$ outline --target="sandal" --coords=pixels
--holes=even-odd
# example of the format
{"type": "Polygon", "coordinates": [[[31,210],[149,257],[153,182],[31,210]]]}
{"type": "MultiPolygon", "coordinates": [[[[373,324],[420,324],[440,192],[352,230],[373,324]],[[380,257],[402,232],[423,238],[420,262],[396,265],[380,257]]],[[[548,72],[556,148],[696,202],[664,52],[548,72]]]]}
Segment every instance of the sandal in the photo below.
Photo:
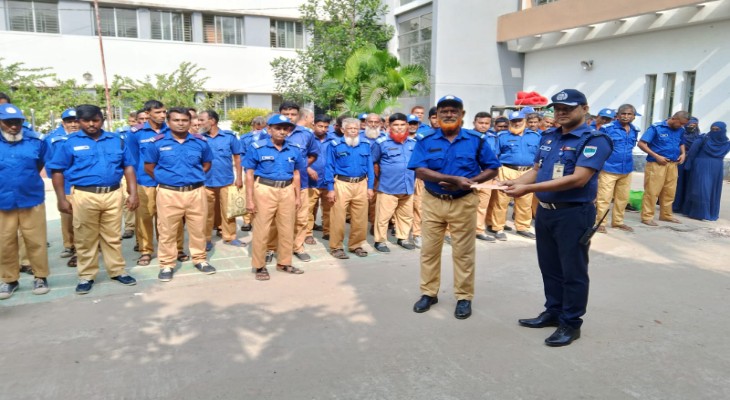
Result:
{"type": "Polygon", "coordinates": [[[152,261],[152,256],[149,254],[142,254],[138,259],[136,263],[139,266],[146,266],[150,265],[151,259],[152,261]]]}
{"type": "Polygon", "coordinates": [[[188,261],[190,260],[190,256],[185,253],[181,251],[179,251],[177,257],[177,261],[184,262],[188,261]]]}
{"type": "Polygon", "coordinates": [[[75,255],[71,257],[67,263],[67,267],[74,268],[78,267],[77,266],[77,256],[75,255]]]}
{"type": "Polygon", "coordinates": [[[291,265],[285,265],[277,264],[276,268],[277,268],[278,271],[285,272],[292,274],[303,274],[304,272],[303,270],[291,265]]]}
{"type": "Polygon", "coordinates": [[[350,250],[350,252],[355,254],[359,257],[366,257],[368,254],[368,252],[364,250],[360,247],[350,250]]]}
{"type": "Polygon", "coordinates": [[[257,270],[254,266],[252,269],[255,274],[255,279],[261,281],[269,280],[270,276],[268,271],[266,267],[261,268],[257,270]]]}
{"type": "Polygon", "coordinates": [[[339,259],[349,259],[349,256],[345,253],[343,249],[336,249],[331,251],[331,255],[336,258],[339,259]]]}

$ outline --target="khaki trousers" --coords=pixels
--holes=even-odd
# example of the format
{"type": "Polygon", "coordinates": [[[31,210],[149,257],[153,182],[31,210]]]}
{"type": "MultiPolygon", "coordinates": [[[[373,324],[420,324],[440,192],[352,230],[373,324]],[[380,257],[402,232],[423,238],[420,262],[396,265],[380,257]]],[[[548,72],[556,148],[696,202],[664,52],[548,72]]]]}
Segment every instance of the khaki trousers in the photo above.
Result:
{"type": "Polygon", "coordinates": [[[376,218],[376,209],[378,193],[377,191],[379,183],[379,178],[375,176],[374,186],[374,190],[375,194],[372,200],[368,200],[368,222],[374,225],[376,218]]]}
{"type": "Polygon", "coordinates": [[[22,233],[19,229],[18,232],[18,245],[19,261],[19,265],[22,266],[27,266],[31,265],[30,261],[28,257],[26,248],[22,234],[22,233]]]}
{"type": "MultiPolygon", "coordinates": [[[[261,268],[265,266],[265,254],[271,240],[271,228],[275,226],[277,232],[283,232],[276,241],[277,264],[286,265],[291,265],[294,239],[294,233],[296,216],[295,199],[295,190],[301,190],[298,188],[294,188],[290,185],[284,188],[274,188],[255,181],[253,189],[254,202],[256,206],[256,212],[253,219],[252,256],[252,267],[261,268]]],[[[301,207],[307,209],[306,204],[301,207]]]]}
{"type": "MultiPolygon", "coordinates": [[[[476,234],[482,234],[486,232],[487,217],[490,203],[490,200],[492,196],[492,189],[479,189],[477,193],[479,198],[479,203],[477,209],[476,234]]],[[[491,180],[490,183],[494,183],[491,180]]]]}
{"type": "MultiPolygon", "coordinates": [[[[139,249],[141,254],[154,254],[154,246],[153,237],[155,233],[153,223],[157,216],[157,187],[149,187],[138,185],[138,190],[139,206],[136,212],[136,232],[139,249]]],[[[178,252],[182,252],[184,247],[184,226],[180,223],[177,234],[177,248],[178,252]]]]}
{"type": "Polygon", "coordinates": [[[479,197],[473,193],[455,200],[441,200],[426,193],[423,197],[423,243],[421,251],[421,282],[420,287],[422,294],[430,296],[437,296],[440,286],[441,264],[441,254],[443,246],[444,235],[448,226],[451,233],[451,239],[454,282],[454,292],[457,300],[471,300],[474,295],[475,261],[475,237],[476,221],[474,217],[479,201],[479,197]]]}
{"type": "Polygon", "coordinates": [[[207,220],[205,230],[205,236],[206,242],[212,242],[212,232],[215,226],[217,212],[220,223],[221,232],[223,240],[228,241],[236,239],[236,218],[228,219],[226,215],[228,207],[228,190],[238,190],[234,185],[221,187],[206,187],[205,190],[207,197],[207,220]]]}
{"type": "Polygon", "coordinates": [[[309,217],[309,208],[308,189],[301,189],[300,194],[301,207],[296,212],[296,216],[294,230],[294,241],[293,248],[294,252],[300,253],[305,251],[304,246],[304,242],[307,235],[307,228],[309,217]]]}
{"type": "Polygon", "coordinates": [[[375,242],[387,242],[387,232],[388,224],[393,216],[395,220],[396,238],[404,240],[408,238],[410,228],[413,222],[413,196],[404,194],[398,195],[394,195],[383,193],[377,193],[377,203],[375,219],[374,238],[375,242]]]}
{"type": "Polygon", "coordinates": [[[183,217],[187,226],[189,241],[188,245],[194,265],[207,261],[207,253],[205,249],[205,229],[207,221],[207,214],[208,206],[204,186],[190,191],[182,192],[161,188],[157,192],[156,202],[157,206],[158,256],[160,263],[160,268],[174,268],[177,260],[179,233],[182,227],[183,217]]]}
{"type": "MultiPolygon", "coordinates": [[[[629,199],[631,180],[631,174],[618,174],[602,171],[599,173],[596,203],[597,214],[596,219],[597,224],[607,211],[612,199],[614,204],[611,218],[612,222],[612,226],[624,225],[624,212],[629,199]]],[[[604,219],[601,225],[605,227],[607,219],[604,219]]]]}
{"type": "Polygon", "coordinates": [[[126,178],[122,178],[121,184],[121,188],[123,196],[123,211],[124,231],[135,231],[136,221],[136,212],[128,210],[126,204],[128,196],[128,192],[126,178]]]}
{"type": "MultiPolygon", "coordinates": [[[[62,239],[64,248],[73,248],[74,246],[73,219],[72,214],[60,213],[62,239]]],[[[65,196],[69,202],[72,202],[72,196],[70,195],[65,196]]]]}
{"type": "MultiPolygon", "coordinates": [[[[532,203],[533,193],[514,198],[514,211],[515,227],[517,231],[529,231],[531,226],[532,216],[532,203]]],[[[509,203],[512,198],[498,190],[497,199],[495,205],[493,217],[493,224],[492,229],[496,231],[503,230],[506,223],[509,203]]],[[[499,169],[499,181],[516,179],[529,171],[519,171],[505,167],[499,169]]]]}
{"type": "Polygon", "coordinates": [[[330,230],[330,250],[343,249],[343,245],[345,229],[345,221],[348,208],[350,212],[350,230],[348,242],[348,249],[353,250],[364,245],[366,240],[368,221],[368,214],[367,179],[354,183],[345,182],[335,179],[334,184],[334,189],[336,196],[336,200],[331,209],[330,230]]]}
{"type": "Polygon", "coordinates": [[[23,241],[25,246],[29,264],[32,266],[33,273],[36,278],[47,278],[49,274],[47,248],[46,244],[47,240],[46,215],[45,204],[39,204],[38,206],[4,211],[0,209],[0,279],[6,283],[16,282],[19,278],[19,231],[22,235],[23,241]]]}
{"type": "Polygon", "coordinates": [[[318,188],[309,188],[308,191],[309,204],[308,206],[309,212],[306,236],[313,236],[313,228],[316,220],[318,207],[319,208],[321,204],[322,211],[322,225],[323,235],[329,234],[330,229],[330,211],[331,207],[330,203],[326,200],[327,190],[326,188],[316,189],[318,188]]]}
{"type": "Polygon", "coordinates": [[[413,203],[413,221],[412,234],[414,237],[421,236],[421,227],[422,221],[421,212],[423,193],[425,192],[424,183],[421,179],[416,178],[414,186],[413,203]]]}
{"type": "Polygon", "coordinates": [[[122,191],[118,189],[112,192],[99,194],[80,191],[73,189],[73,220],[74,236],[77,259],[77,272],[79,279],[94,280],[99,270],[99,248],[100,248],[109,278],[125,274],[125,261],[122,255],[120,234],[122,222],[122,191]]]}
{"type": "Polygon", "coordinates": [[[642,200],[641,221],[648,221],[653,219],[655,212],[655,207],[658,198],[660,207],[660,219],[669,219],[673,218],[672,205],[675,195],[678,175],[677,162],[670,162],[665,165],[660,165],[655,162],[647,162],[645,167],[644,184],[644,194],[642,200]]]}

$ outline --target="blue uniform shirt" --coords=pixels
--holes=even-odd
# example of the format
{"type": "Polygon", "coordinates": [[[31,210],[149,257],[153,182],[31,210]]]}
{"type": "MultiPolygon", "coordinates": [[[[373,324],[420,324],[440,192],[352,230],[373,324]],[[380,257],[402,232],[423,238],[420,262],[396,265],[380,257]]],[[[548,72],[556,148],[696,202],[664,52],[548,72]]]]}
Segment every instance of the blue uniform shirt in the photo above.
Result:
{"type": "Polygon", "coordinates": [[[119,185],[123,175],[123,171],[125,167],[134,165],[134,159],[129,146],[116,134],[102,130],[98,139],[94,140],[82,131],[75,132],[67,137],[60,146],[55,149],[52,161],[46,165],[47,170],[64,172],[64,177],[73,186],[110,186],[119,185]]]}
{"type": "Polygon", "coordinates": [[[308,157],[312,156],[319,157],[319,147],[316,142],[313,132],[308,128],[301,126],[297,126],[287,138],[289,143],[296,144],[302,153],[302,157],[305,161],[305,165],[299,168],[301,182],[301,189],[307,189],[309,181],[307,178],[308,157]]]}
{"type": "MultiPolygon", "coordinates": [[[[46,144],[47,150],[46,152],[45,163],[50,163],[57,148],[63,145],[65,141],[71,133],[66,132],[63,126],[59,126],[59,127],[50,133],[43,139],[46,144]]],[[[64,174],[64,191],[66,195],[71,195],[71,185],[67,177],[64,174]]]]}
{"type": "Polygon", "coordinates": [[[500,134],[497,139],[497,153],[500,163],[521,166],[532,166],[540,144],[541,136],[534,131],[526,129],[522,135],[515,135],[508,131],[500,134]]]}
{"type": "Polygon", "coordinates": [[[161,184],[179,187],[205,182],[205,174],[203,170],[203,162],[213,162],[213,152],[203,136],[196,134],[189,134],[181,144],[173,136],[170,131],[166,133],[155,136],[150,144],[145,147],[145,151],[143,155],[144,163],[156,164],[154,169],[155,179],[161,184]]]}
{"type": "MultiPolygon", "coordinates": [[[[243,163],[244,168],[254,170],[254,176],[272,180],[285,181],[293,178],[294,171],[305,169],[307,163],[298,144],[290,142],[288,138],[284,140],[280,151],[276,148],[270,138],[266,138],[253,142],[246,153],[243,163]]],[[[300,180],[306,178],[300,173],[300,180]]]]}
{"type": "Polygon", "coordinates": [[[603,170],[610,173],[621,174],[627,174],[633,172],[633,150],[636,145],[639,130],[631,123],[629,133],[622,127],[620,122],[616,120],[611,123],[602,126],[601,131],[607,133],[612,140],[613,144],[613,151],[605,163],[603,170]]]}
{"type": "Polygon", "coordinates": [[[241,136],[239,140],[241,144],[241,151],[242,149],[241,158],[241,164],[243,165],[244,158],[252,143],[268,137],[270,137],[266,129],[262,129],[264,130],[254,131],[250,132],[241,136]]]}
{"type": "MultiPolygon", "coordinates": [[[[472,178],[478,175],[485,169],[496,169],[500,167],[500,163],[482,135],[472,131],[462,129],[452,142],[445,138],[441,129],[437,129],[417,142],[407,168],[414,170],[418,168],[427,168],[442,174],[472,178]]],[[[424,181],[425,187],[430,191],[441,194],[460,194],[464,191],[448,191],[444,189],[436,182],[424,181]]]]}
{"type": "MultiPolygon", "coordinates": [[[[641,140],[648,143],[649,148],[656,153],[673,161],[677,161],[681,153],[680,149],[680,145],[684,144],[684,128],[672,129],[667,125],[666,120],[652,125],[648,128],[646,132],[642,135],[641,140]]],[[[647,162],[656,162],[656,159],[650,155],[647,155],[647,162]]]]}
{"type": "MultiPolygon", "coordinates": [[[[155,137],[159,134],[150,126],[149,122],[145,122],[139,129],[130,136],[129,144],[136,161],[136,167],[137,183],[142,186],[151,187],[156,187],[158,182],[144,171],[144,156],[147,148],[151,147],[155,137]]],[[[165,134],[168,130],[167,126],[164,122],[160,130],[160,134],[165,134]]]]}
{"type": "Polygon", "coordinates": [[[308,177],[306,178],[309,180],[308,184],[310,188],[325,189],[327,188],[325,177],[325,170],[327,155],[327,148],[334,137],[334,132],[331,136],[328,134],[324,136],[320,141],[315,135],[315,142],[319,147],[319,155],[315,161],[310,166],[313,170],[317,172],[318,178],[316,181],[308,177]]]}
{"type": "Polygon", "coordinates": [[[214,156],[210,170],[206,174],[205,185],[208,187],[221,187],[230,185],[234,183],[233,160],[233,156],[242,154],[241,143],[232,132],[228,131],[220,130],[215,137],[211,137],[208,133],[204,134],[208,144],[210,146],[214,156]]]}
{"type": "MultiPolygon", "coordinates": [[[[611,144],[610,139],[603,137],[592,137],[586,141],[586,137],[594,133],[596,131],[584,124],[571,132],[563,136],[561,128],[552,128],[544,132],[540,144],[540,148],[534,160],[539,166],[536,183],[552,180],[554,165],[559,162],[564,165],[563,177],[574,173],[576,166],[590,168],[596,171],[600,171],[611,152],[611,144]],[[585,141],[585,148],[579,152],[578,146],[585,141]]],[[[556,192],[536,192],[537,197],[540,201],[552,203],[571,202],[593,202],[596,197],[598,174],[594,173],[590,180],[584,187],[556,192]]]]}
{"type": "Polygon", "coordinates": [[[379,164],[380,168],[378,191],[392,195],[404,194],[411,195],[414,191],[415,172],[407,168],[408,164],[413,152],[416,143],[415,139],[409,138],[402,144],[395,141],[386,135],[377,139],[375,143],[372,147],[372,158],[374,163],[379,164]]]}
{"type": "Polygon", "coordinates": [[[374,170],[371,153],[371,146],[368,142],[361,140],[357,146],[351,147],[346,144],[344,137],[332,139],[327,149],[327,157],[325,169],[325,179],[328,190],[333,191],[334,185],[335,175],[341,175],[349,177],[358,177],[367,176],[367,183],[368,189],[373,189],[374,181],[374,170]]]}
{"type": "Polygon", "coordinates": [[[32,131],[22,131],[22,138],[19,142],[9,143],[0,134],[0,194],[0,210],[10,210],[34,207],[44,202],[45,186],[39,172],[43,167],[47,151],[47,144],[39,138],[39,135],[32,131]]]}

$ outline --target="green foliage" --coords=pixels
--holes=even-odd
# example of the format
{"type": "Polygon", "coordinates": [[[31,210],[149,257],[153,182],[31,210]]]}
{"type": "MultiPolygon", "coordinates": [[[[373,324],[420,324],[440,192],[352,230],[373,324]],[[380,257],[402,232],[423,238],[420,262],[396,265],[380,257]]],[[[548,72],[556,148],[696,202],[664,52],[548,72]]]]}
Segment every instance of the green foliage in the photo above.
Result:
{"type": "Polygon", "coordinates": [[[258,116],[265,116],[272,111],[268,109],[248,107],[241,108],[228,111],[228,116],[232,123],[231,130],[241,133],[245,133],[252,130],[251,123],[254,118],[258,116]]]}
{"type": "Polygon", "coordinates": [[[306,49],[297,51],[296,58],[280,57],[274,60],[272,64],[277,90],[287,99],[292,99],[301,102],[313,102],[316,106],[330,110],[336,106],[332,99],[337,98],[340,93],[337,87],[326,81],[326,77],[331,76],[333,71],[342,67],[351,55],[358,49],[373,46],[381,51],[385,49],[394,32],[393,27],[381,24],[388,9],[380,0],[311,0],[300,7],[303,23],[312,40],[306,49]]]}

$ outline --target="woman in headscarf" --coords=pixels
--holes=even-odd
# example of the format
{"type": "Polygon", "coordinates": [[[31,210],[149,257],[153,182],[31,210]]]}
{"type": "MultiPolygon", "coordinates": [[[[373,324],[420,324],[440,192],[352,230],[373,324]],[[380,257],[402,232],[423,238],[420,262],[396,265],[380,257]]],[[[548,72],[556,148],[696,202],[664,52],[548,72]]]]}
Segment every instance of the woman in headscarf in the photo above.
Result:
{"type": "Polygon", "coordinates": [[[730,141],[727,136],[727,128],[725,122],[716,122],[712,124],[710,132],[694,142],[688,154],[689,163],[685,162],[685,169],[689,171],[689,181],[682,213],[691,218],[714,221],[719,218],[720,201],[723,182],[724,158],[730,151],[730,141]]]}
{"type": "MultiPolygon", "coordinates": [[[[688,155],[683,164],[678,164],[678,177],[675,198],[672,206],[673,212],[681,213],[685,202],[687,198],[687,190],[689,186],[688,181],[690,173],[684,166],[688,165],[691,161],[688,155]]],[[[684,126],[685,132],[683,136],[685,148],[688,153],[694,142],[703,136],[699,128],[699,120],[695,117],[691,117],[688,123],[684,126]]]]}

